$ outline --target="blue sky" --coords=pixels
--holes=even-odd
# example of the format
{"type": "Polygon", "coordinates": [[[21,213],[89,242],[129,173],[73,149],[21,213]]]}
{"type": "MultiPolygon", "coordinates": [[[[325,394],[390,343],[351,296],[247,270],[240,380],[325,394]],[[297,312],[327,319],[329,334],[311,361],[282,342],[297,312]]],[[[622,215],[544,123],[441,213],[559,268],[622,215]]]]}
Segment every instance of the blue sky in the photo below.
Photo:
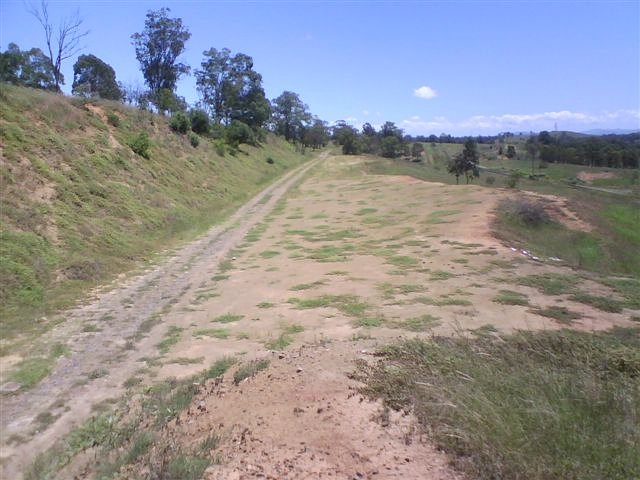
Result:
{"type": "MultiPolygon", "coordinates": [[[[329,121],[344,119],[360,127],[365,121],[378,125],[389,119],[411,134],[488,134],[500,132],[554,129],[583,131],[598,128],[640,128],[640,1],[453,1],[443,2],[411,1],[306,1],[197,1],[163,2],[111,0],[48,1],[53,22],[78,10],[90,33],[84,40],[84,53],[93,53],[114,67],[119,82],[144,84],[130,39],[131,34],[143,30],[146,11],[168,6],[172,16],[180,17],[192,34],[183,59],[194,68],[199,67],[204,49],[224,47],[253,56],[255,69],[262,74],[267,97],[274,98],[284,90],[297,91],[316,116],[329,121]]],[[[44,34],[21,0],[0,0],[0,47],[3,51],[11,41],[23,48],[44,47],[44,34]]],[[[180,81],[177,92],[191,102],[198,100],[193,75],[180,81]]],[[[67,93],[73,80],[73,58],[64,65],[67,93]]]]}

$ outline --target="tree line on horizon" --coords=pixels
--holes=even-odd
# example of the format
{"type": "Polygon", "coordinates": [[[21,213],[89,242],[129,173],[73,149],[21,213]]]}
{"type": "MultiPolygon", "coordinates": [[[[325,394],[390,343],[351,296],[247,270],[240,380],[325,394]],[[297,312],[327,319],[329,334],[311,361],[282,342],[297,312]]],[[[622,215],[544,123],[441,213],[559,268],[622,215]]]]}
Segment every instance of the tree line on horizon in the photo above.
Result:
{"type": "MultiPolygon", "coordinates": [[[[79,55],[73,68],[72,94],[79,97],[108,99],[171,116],[171,128],[183,134],[191,130],[198,134],[224,138],[231,144],[256,143],[262,137],[265,129],[283,137],[288,141],[312,148],[323,147],[331,140],[341,146],[344,154],[375,154],[390,158],[402,157],[420,162],[424,149],[423,143],[464,143],[471,139],[478,143],[497,143],[509,159],[516,156],[512,133],[508,132],[493,136],[455,137],[447,134],[411,137],[392,122],[386,122],[377,129],[368,122],[359,130],[343,121],[336,122],[333,126],[313,115],[297,93],[288,90],[272,100],[267,99],[262,84],[262,76],[254,68],[252,56],[242,53],[234,53],[228,48],[204,50],[201,65],[195,69],[179,60],[191,35],[181,18],[171,18],[169,7],[147,12],[143,31],[130,35],[146,88],[118,83],[114,68],[93,54],[79,55]],[[189,106],[185,99],[177,94],[177,82],[183,75],[195,75],[199,101],[189,106]]],[[[79,40],[89,33],[82,30],[82,21],[77,14],[62,21],[57,30],[50,24],[46,0],[41,0],[40,8],[28,9],[44,29],[48,54],[37,48],[22,51],[15,43],[10,43],[5,51],[0,53],[0,81],[60,93],[64,78],[61,72],[61,63],[79,52],[79,40]]],[[[577,137],[568,135],[554,135],[544,131],[536,135],[532,132],[527,138],[525,149],[529,158],[539,157],[541,162],[582,164],[590,166],[638,167],[640,163],[640,134],[577,137]]]]}

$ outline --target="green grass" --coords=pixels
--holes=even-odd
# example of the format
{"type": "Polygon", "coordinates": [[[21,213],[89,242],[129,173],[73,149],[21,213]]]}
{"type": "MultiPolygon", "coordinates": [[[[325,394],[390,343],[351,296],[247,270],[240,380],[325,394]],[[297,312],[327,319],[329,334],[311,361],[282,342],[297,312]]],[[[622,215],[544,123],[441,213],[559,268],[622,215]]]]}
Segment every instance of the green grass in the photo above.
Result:
{"type": "Polygon", "coordinates": [[[528,305],[528,296],[522,293],[514,291],[508,290],[500,290],[496,296],[493,299],[494,302],[506,305],[528,305]]]}
{"type": "Polygon", "coordinates": [[[291,291],[298,291],[312,289],[320,286],[325,285],[326,282],[322,281],[315,281],[315,282],[303,284],[299,284],[295,285],[290,288],[291,291]]]}
{"type": "Polygon", "coordinates": [[[559,323],[569,325],[573,323],[573,320],[578,319],[582,317],[582,315],[576,312],[574,312],[562,306],[552,306],[541,308],[534,308],[530,310],[532,313],[553,319],[559,323]]]}
{"type": "Polygon", "coordinates": [[[378,211],[376,208],[366,207],[368,208],[363,208],[357,211],[356,214],[356,215],[360,216],[369,215],[377,212],[378,211]]]}
{"type": "Polygon", "coordinates": [[[569,299],[576,302],[587,304],[599,310],[614,313],[620,313],[625,306],[624,302],[608,297],[604,297],[590,294],[583,292],[577,292],[570,296],[569,299]]]}
{"type": "Polygon", "coordinates": [[[236,363],[236,359],[232,357],[223,357],[215,362],[203,375],[204,380],[221,377],[228,369],[236,363]]]}
{"type": "Polygon", "coordinates": [[[273,339],[267,340],[264,344],[268,350],[274,350],[278,351],[286,349],[293,341],[291,337],[285,333],[284,333],[273,339]]]}
{"type": "Polygon", "coordinates": [[[402,329],[414,332],[422,332],[427,331],[439,325],[440,323],[438,318],[428,314],[417,317],[409,318],[404,320],[392,322],[390,325],[394,328],[402,329]]]}
{"type": "Polygon", "coordinates": [[[199,329],[193,332],[193,336],[198,337],[208,336],[220,339],[227,339],[230,335],[229,330],[224,328],[211,328],[209,329],[199,329]]]}
{"type": "Polygon", "coordinates": [[[244,316],[235,314],[228,313],[219,316],[213,319],[212,322],[221,323],[225,323],[223,324],[235,322],[240,320],[245,317],[244,316]]]}
{"type": "Polygon", "coordinates": [[[20,362],[11,376],[12,380],[20,384],[22,389],[29,389],[37,384],[51,372],[52,365],[50,358],[40,357],[34,357],[20,362]]]}
{"type": "Polygon", "coordinates": [[[401,255],[392,255],[386,258],[386,262],[397,267],[404,268],[410,268],[415,266],[419,264],[419,260],[411,256],[401,255]]]}
{"type": "MultiPolygon", "coordinates": [[[[221,377],[235,362],[235,358],[225,357],[217,361],[207,370],[182,380],[168,379],[143,388],[139,393],[140,402],[130,402],[130,393],[121,399],[115,411],[106,411],[93,416],[45,451],[39,454],[34,462],[25,472],[24,479],[35,480],[67,477],[58,473],[78,455],[93,449],[95,455],[81,457],[80,462],[97,478],[104,479],[116,477],[123,466],[134,464],[154,447],[162,452],[166,446],[166,423],[173,419],[191,404],[193,398],[206,380],[221,377]]],[[[157,464],[148,464],[154,479],[169,475],[167,468],[173,472],[171,478],[201,478],[203,466],[210,460],[198,456],[206,446],[216,448],[210,437],[216,436],[211,433],[200,445],[199,451],[185,456],[181,448],[166,450],[164,454],[162,472],[156,471],[157,464]]],[[[140,383],[131,381],[130,388],[134,388],[140,383]]],[[[136,473],[128,472],[127,477],[138,477],[136,473]]]]}
{"type": "Polygon", "coordinates": [[[488,335],[475,338],[436,338],[432,340],[407,340],[381,350],[382,358],[376,365],[361,361],[356,378],[364,382],[363,392],[373,398],[382,398],[387,407],[412,411],[438,446],[451,454],[451,461],[470,478],[482,480],[505,478],[536,480],[558,479],[593,480],[626,480],[635,478],[640,470],[640,424],[637,411],[640,395],[637,383],[640,373],[640,328],[598,333],[568,331],[531,333],[523,332],[497,339],[488,335]]]}
{"type": "Polygon", "coordinates": [[[439,298],[431,300],[431,304],[437,306],[470,306],[474,303],[466,299],[444,295],[439,298]]]}
{"type": "Polygon", "coordinates": [[[415,284],[405,284],[395,285],[387,282],[382,284],[378,285],[378,289],[383,293],[384,298],[391,298],[397,295],[407,295],[413,293],[423,292],[425,288],[423,286],[415,284]]]}
{"type": "Polygon", "coordinates": [[[385,322],[384,317],[380,316],[374,317],[360,317],[354,320],[354,326],[359,327],[371,328],[372,327],[378,327],[382,326],[385,322]]]}
{"type": "Polygon", "coordinates": [[[181,333],[183,330],[182,328],[175,326],[170,326],[166,334],[164,339],[156,345],[159,350],[160,354],[166,354],[173,345],[177,344],[180,339],[181,333]]]}
{"type": "Polygon", "coordinates": [[[591,231],[572,230],[554,221],[546,222],[542,224],[530,225],[500,208],[493,226],[498,237],[508,244],[528,250],[538,257],[558,257],[571,266],[603,274],[620,274],[640,277],[640,256],[634,253],[640,250],[640,213],[632,198],[619,197],[611,198],[605,194],[575,191],[555,185],[546,187],[545,192],[563,196],[568,199],[569,205],[572,210],[579,213],[580,217],[594,227],[591,231]]]}
{"type": "Polygon", "coordinates": [[[526,276],[517,278],[516,281],[519,284],[535,288],[547,295],[558,295],[571,293],[578,282],[578,277],[571,275],[552,273],[545,273],[543,274],[526,276]]]}
{"type": "Polygon", "coordinates": [[[169,130],[167,118],[130,108],[120,103],[97,100],[93,102],[110,114],[120,118],[118,127],[110,125],[75,99],[40,91],[3,84],[0,88],[0,120],[3,142],[3,157],[10,169],[2,167],[3,207],[0,211],[0,337],[10,339],[26,333],[37,335],[50,328],[52,323],[36,321],[73,304],[91,288],[115,278],[119,274],[155,260],[154,252],[174,247],[207,230],[212,224],[220,222],[252,196],[286,171],[306,160],[283,140],[269,134],[260,147],[242,146],[243,155],[218,155],[213,141],[203,137],[197,150],[169,130]],[[149,160],[134,154],[127,144],[140,132],[147,132],[150,139],[149,160]],[[52,189],[52,200],[38,201],[29,189],[23,188],[24,181],[52,189]],[[264,162],[265,155],[279,159],[273,166],[264,162]]]}
{"type": "Polygon", "coordinates": [[[356,317],[363,316],[370,307],[370,305],[354,295],[324,295],[320,297],[309,299],[304,299],[292,298],[287,301],[294,305],[296,309],[308,309],[332,307],[337,309],[346,315],[356,317]]]}
{"type": "Polygon", "coordinates": [[[259,302],[261,303],[257,304],[257,307],[263,309],[273,308],[275,305],[274,303],[268,302],[259,302]]]}
{"type": "Polygon", "coordinates": [[[305,330],[303,326],[298,324],[289,324],[287,325],[283,325],[282,327],[285,334],[296,334],[301,333],[305,330]]]}
{"type": "Polygon", "coordinates": [[[270,362],[266,359],[252,361],[242,366],[234,373],[233,380],[236,385],[245,379],[252,377],[260,371],[264,370],[268,367],[270,362]]]}
{"type": "Polygon", "coordinates": [[[438,210],[430,213],[426,220],[425,220],[420,223],[430,224],[453,223],[453,220],[446,219],[445,217],[447,217],[459,214],[463,212],[462,210],[438,210]]]}
{"type": "Polygon", "coordinates": [[[277,256],[281,254],[280,253],[279,251],[269,250],[267,250],[260,253],[260,256],[265,259],[269,259],[277,256]]]}
{"type": "Polygon", "coordinates": [[[307,254],[306,258],[320,262],[343,262],[349,260],[355,249],[353,245],[346,244],[348,245],[337,246],[331,245],[325,245],[315,249],[304,249],[307,254]]]}
{"type": "Polygon", "coordinates": [[[20,384],[22,390],[31,388],[39,383],[43,379],[48,376],[59,357],[68,355],[70,351],[67,345],[58,342],[53,344],[49,349],[49,356],[36,356],[24,359],[15,366],[13,371],[10,375],[11,380],[20,384]]]}
{"type": "Polygon", "coordinates": [[[186,480],[199,480],[202,476],[204,472],[211,462],[209,458],[194,456],[186,456],[180,455],[169,463],[167,468],[168,478],[186,480]]]}
{"type": "Polygon", "coordinates": [[[455,275],[450,272],[444,271],[432,271],[430,275],[430,280],[433,281],[437,281],[446,280],[451,278],[455,276],[455,275]]]}

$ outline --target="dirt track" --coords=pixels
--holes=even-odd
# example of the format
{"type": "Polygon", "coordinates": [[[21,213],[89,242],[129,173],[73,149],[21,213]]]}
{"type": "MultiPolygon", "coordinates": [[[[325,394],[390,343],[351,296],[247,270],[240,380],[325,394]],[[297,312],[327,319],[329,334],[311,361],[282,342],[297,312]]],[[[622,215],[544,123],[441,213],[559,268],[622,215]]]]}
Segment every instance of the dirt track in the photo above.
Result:
{"type": "MultiPolygon", "coordinates": [[[[582,317],[574,322],[574,328],[599,329],[628,324],[628,313],[606,313],[569,300],[566,295],[549,296],[514,281],[516,277],[546,272],[572,274],[568,269],[551,262],[533,260],[497,242],[490,233],[491,210],[504,191],[474,186],[457,186],[423,182],[407,177],[363,175],[360,168],[365,158],[324,156],[278,182],[246,205],[227,222],[175,254],[165,263],[73,311],[47,341],[67,340],[73,355],[60,360],[52,375],[31,391],[4,399],[2,425],[5,436],[29,433],[38,414],[49,411],[61,417],[26,443],[2,447],[6,478],[12,478],[38,453],[89,415],[94,404],[123,394],[123,383],[132,376],[185,377],[197,372],[223,356],[232,354],[242,361],[269,357],[272,367],[236,387],[227,380],[210,391],[203,391],[195,402],[203,408],[187,410],[169,429],[173,439],[191,445],[215,430],[221,433],[222,464],[209,467],[204,478],[412,478],[457,479],[444,458],[416,429],[410,417],[394,417],[384,425],[372,419],[379,414],[379,406],[361,400],[347,376],[356,358],[366,358],[376,345],[403,336],[463,333],[489,325],[497,330],[561,328],[561,323],[535,313],[531,308],[562,304],[582,317]],[[526,305],[507,305],[493,301],[498,289],[516,290],[527,298],[526,305]],[[141,324],[160,312],[157,323],[144,338],[134,341],[141,324]],[[172,326],[175,337],[165,355],[157,348],[172,326]],[[101,332],[81,332],[87,321],[100,325],[101,332]],[[222,274],[218,265],[233,250],[233,257],[222,274]],[[249,239],[245,234],[260,221],[263,227],[249,239]],[[86,380],[98,369],[105,369],[102,377],[86,380]]],[[[580,279],[589,292],[612,295],[603,285],[580,279]]]]}
{"type": "Polygon", "coordinates": [[[46,344],[62,342],[70,348],[71,354],[61,358],[50,375],[31,390],[16,395],[0,397],[0,427],[2,431],[2,478],[14,478],[41,451],[91,414],[94,405],[125,393],[122,383],[140,368],[139,358],[147,356],[155,357],[156,345],[164,332],[162,326],[153,329],[148,336],[134,346],[131,345],[145,321],[151,320],[187,294],[194,284],[215,274],[220,262],[254,225],[261,221],[288,189],[296,182],[317,162],[321,158],[296,169],[260,193],[241,208],[223,224],[214,227],[205,235],[170,255],[168,260],[114,288],[110,285],[106,293],[98,293],[84,305],[63,314],[66,321],[39,341],[46,344]],[[60,417],[46,431],[37,433],[30,441],[17,445],[7,445],[6,441],[17,435],[29,438],[33,432],[34,419],[44,411],[60,417]],[[86,382],[93,372],[109,371],[107,375],[92,382],[86,382]],[[87,324],[95,326],[97,332],[83,332],[87,324]]]}

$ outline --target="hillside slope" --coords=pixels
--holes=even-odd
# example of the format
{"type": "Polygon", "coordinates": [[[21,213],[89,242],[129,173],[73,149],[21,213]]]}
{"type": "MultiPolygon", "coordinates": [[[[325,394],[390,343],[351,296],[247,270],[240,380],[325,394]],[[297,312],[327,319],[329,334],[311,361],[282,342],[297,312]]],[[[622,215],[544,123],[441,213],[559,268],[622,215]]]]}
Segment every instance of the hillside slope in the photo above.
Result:
{"type": "Polygon", "coordinates": [[[45,328],[35,320],[76,300],[82,292],[151,258],[151,254],[195,235],[220,219],[269,182],[305,159],[290,144],[270,135],[259,148],[242,145],[238,152],[231,152],[218,142],[202,138],[197,148],[191,145],[189,137],[173,133],[166,118],[111,102],[97,102],[54,95],[41,91],[3,85],[0,89],[0,180],[2,187],[0,219],[0,314],[3,340],[18,334],[45,328]],[[150,145],[148,159],[136,154],[130,146],[140,134],[148,134],[150,145]]]}

